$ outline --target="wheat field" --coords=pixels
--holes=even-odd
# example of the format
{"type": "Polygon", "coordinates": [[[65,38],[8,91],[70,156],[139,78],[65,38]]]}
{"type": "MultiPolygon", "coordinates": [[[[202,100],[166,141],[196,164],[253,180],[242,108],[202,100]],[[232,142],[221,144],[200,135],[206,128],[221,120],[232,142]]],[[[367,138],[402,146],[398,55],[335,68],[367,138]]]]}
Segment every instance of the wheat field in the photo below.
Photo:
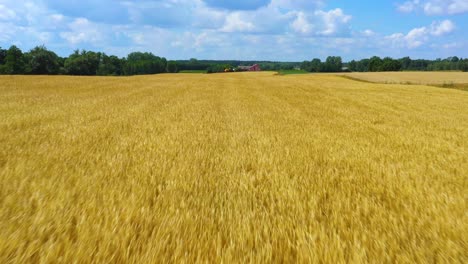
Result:
{"type": "Polygon", "coordinates": [[[385,263],[467,263],[468,129],[468,92],[424,86],[387,85],[358,82],[331,75],[278,76],[266,73],[201,74],[172,74],[132,77],[0,76],[0,263],[190,263],[194,262],[237,263],[343,263],[356,262],[385,263]]]}
{"type": "Polygon", "coordinates": [[[379,83],[396,84],[414,84],[437,85],[447,85],[468,84],[468,72],[353,72],[351,73],[338,73],[338,75],[348,76],[353,78],[371,82],[379,83]]]}

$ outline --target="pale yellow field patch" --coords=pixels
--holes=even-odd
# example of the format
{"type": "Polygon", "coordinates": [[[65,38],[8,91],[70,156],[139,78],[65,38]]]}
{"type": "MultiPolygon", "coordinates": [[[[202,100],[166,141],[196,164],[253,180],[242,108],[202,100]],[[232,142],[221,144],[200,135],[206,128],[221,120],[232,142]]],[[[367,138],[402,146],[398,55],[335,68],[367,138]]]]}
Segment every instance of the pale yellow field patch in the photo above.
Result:
{"type": "Polygon", "coordinates": [[[91,263],[226,262],[346,263],[350,262],[423,263],[431,262],[462,263],[467,261],[467,232],[466,196],[468,192],[468,92],[424,86],[386,85],[358,82],[334,76],[320,75],[275,76],[271,73],[233,73],[229,74],[181,74],[129,77],[0,76],[0,263],[91,263]]]}
{"type": "Polygon", "coordinates": [[[468,72],[354,72],[352,73],[341,73],[337,74],[351,77],[371,82],[380,83],[403,84],[430,84],[434,85],[453,84],[468,84],[468,72]]]}

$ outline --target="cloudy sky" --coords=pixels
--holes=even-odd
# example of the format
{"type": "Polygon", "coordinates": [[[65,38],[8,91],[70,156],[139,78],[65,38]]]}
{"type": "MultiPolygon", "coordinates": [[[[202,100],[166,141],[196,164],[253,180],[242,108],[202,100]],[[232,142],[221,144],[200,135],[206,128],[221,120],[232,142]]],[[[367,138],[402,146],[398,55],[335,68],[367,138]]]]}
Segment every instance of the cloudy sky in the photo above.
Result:
{"type": "Polygon", "coordinates": [[[123,56],[133,51],[149,51],[169,59],[224,59],[302,61],[334,55],[342,56],[345,60],[358,59],[375,55],[397,57],[410,56],[414,58],[433,58],[453,56],[468,57],[468,0],[274,0],[160,0],[154,1],[104,0],[0,0],[0,47],[6,48],[13,44],[26,51],[42,43],[62,56],[68,56],[74,49],[85,49],[123,56]]]}

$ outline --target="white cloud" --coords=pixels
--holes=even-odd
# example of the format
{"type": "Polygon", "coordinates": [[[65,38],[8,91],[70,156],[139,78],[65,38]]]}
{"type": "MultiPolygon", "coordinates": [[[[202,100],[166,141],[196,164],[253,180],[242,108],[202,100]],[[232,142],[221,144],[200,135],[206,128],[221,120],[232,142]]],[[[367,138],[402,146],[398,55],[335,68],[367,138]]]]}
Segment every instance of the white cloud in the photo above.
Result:
{"type": "Polygon", "coordinates": [[[468,1],[464,0],[454,0],[448,5],[447,10],[449,14],[465,13],[468,12],[468,1]]]}
{"type": "Polygon", "coordinates": [[[366,37],[370,37],[375,35],[376,33],[373,31],[369,29],[367,29],[363,31],[362,30],[361,34],[366,37]]]}
{"type": "Polygon", "coordinates": [[[460,14],[468,12],[468,0],[413,0],[411,1],[407,1],[403,3],[397,5],[397,9],[402,12],[408,13],[417,11],[421,10],[423,12],[427,15],[447,15],[460,14]]]}
{"type": "Polygon", "coordinates": [[[308,34],[312,32],[313,26],[308,20],[306,16],[303,12],[298,12],[297,15],[296,19],[291,23],[291,26],[294,31],[303,34],[308,34]]]}
{"type": "Polygon", "coordinates": [[[26,26],[26,25],[38,27],[42,26],[44,20],[44,16],[47,16],[49,11],[47,10],[46,6],[43,5],[41,1],[28,1],[6,0],[0,0],[0,21],[12,22],[18,25],[26,26]]]}
{"type": "Polygon", "coordinates": [[[428,15],[435,15],[444,14],[445,10],[445,6],[439,5],[439,3],[435,2],[428,2],[423,5],[423,7],[424,13],[428,15]]]}
{"type": "MultiPolygon", "coordinates": [[[[264,59],[299,60],[338,55],[352,57],[377,54],[385,56],[395,56],[427,53],[429,57],[446,48],[456,52],[458,56],[466,56],[467,46],[462,35],[464,28],[459,27],[461,37],[454,34],[445,38],[440,37],[455,31],[455,24],[449,20],[445,20],[384,37],[376,27],[351,29],[352,18],[345,8],[327,8],[326,0],[274,0],[254,8],[215,8],[201,0],[143,0],[139,1],[121,0],[72,0],[68,1],[58,0],[0,0],[0,45],[3,47],[14,44],[25,50],[43,44],[65,57],[75,48],[85,48],[123,56],[133,51],[147,51],[172,59],[180,59],[192,57],[214,59],[264,59]],[[465,43],[461,46],[452,43],[465,43]],[[113,8],[107,8],[111,2],[113,8]],[[410,53],[407,49],[414,49],[410,53]]],[[[431,14],[453,14],[466,12],[468,0],[396,0],[402,3],[398,8],[401,12],[417,12],[431,14]]],[[[226,3],[216,3],[216,6],[227,5],[233,6],[240,3],[226,3]]]]}
{"type": "Polygon", "coordinates": [[[133,45],[132,46],[146,47],[151,46],[159,48],[167,44],[166,41],[173,38],[173,34],[169,30],[157,27],[152,26],[132,27],[124,27],[114,26],[112,32],[120,32],[131,40],[133,45]]]}
{"type": "Polygon", "coordinates": [[[4,46],[8,46],[13,44],[27,50],[37,45],[46,44],[50,44],[54,38],[54,29],[61,23],[52,22],[51,12],[48,11],[41,1],[26,1],[4,0],[0,0],[0,45],[4,46]]]}
{"type": "Polygon", "coordinates": [[[454,23],[452,21],[448,20],[445,20],[441,22],[435,22],[431,24],[430,31],[431,35],[438,36],[444,35],[450,33],[454,31],[455,27],[454,23]]]}
{"type": "Polygon", "coordinates": [[[345,15],[343,11],[339,8],[326,12],[320,10],[315,12],[316,16],[320,17],[323,22],[324,28],[320,33],[321,34],[327,36],[333,35],[339,33],[343,28],[351,19],[352,17],[348,15],[345,15]]]}
{"type": "Polygon", "coordinates": [[[406,41],[408,48],[416,48],[422,45],[428,39],[427,34],[427,29],[424,27],[420,27],[422,28],[416,28],[411,30],[404,38],[405,42],[406,41]]]}
{"type": "Polygon", "coordinates": [[[405,47],[411,49],[417,48],[421,46],[429,40],[432,35],[436,37],[440,36],[445,35],[452,32],[455,28],[454,23],[449,20],[445,20],[440,22],[433,22],[430,27],[425,27],[415,28],[409,31],[406,35],[402,33],[396,33],[385,37],[385,39],[391,42],[394,46],[405,47]]]}
{"type": "Polygon", "coordinates": [[[220,31],[225,32],[251,32],[255,30],[256,29],[253,22],[249,21],[247,17],[243,16],[241,12],[235,12],[230,14],[226,17],[225,23],[221,29],[220,30],[220,31]]]}
{"type": "Polygon", "coordinates": [[[272,0],[269,6],[273,8],[279,8],[289,10],[303,10],[308,11],[316,9],[317,7],[321,7],[323,6],[325,1],[323,0],[293,0],[295,1],[287,0],[272,0]]]}
{"type": "Polygon", "coordinates": [[[16,13],[12,10],[8,8],[4,5],[0,4],[0,20],[12,20],[16,18],[16,13]]]}
{"type": "Polygon", "coordinates": [[[55,23],[60,23],[64,21],[65,19],[65,17],[61,14],[53,14],[49,16],[50,20],[55,23]]]}
{"type": "Polygon", "coordinates": [[[72,22],[68,24],[69,31],[61,32],[60,35],[61,37],[71,44],[74,45],[81,43],[93,43],[95,44],[103,40],[103,35],[98,28],[98,25],[91,22],[85,18],[77,18],[72,22]]]}
{"type": "Polygon", "coordinates": [[[15,25],[8,23],[1,23],[0,21],[0,32],[2,32],[0,35],[0,42],[7,42],[11,41],[14,35],[17,28],[15,25]]]}
{"type": "Polygon", "coordinates": [[[391,35],[385,37],[385,40],[390,42],[393,46],[400,47],[405,47],[411,49],[419,47],[427,40],[426,27],[421,27],[423,28],[417,28],[413,29],[405,35],[406,34],[400,33],[395,33],[391,35]]]}
{"type": "Polygon", "coordinates": [[[408,1],[398,5],[397,8],[399,11],[407,13],[415,11],[415,10],[419,4],[420,1],[418,0],[414,0],[412,1],[408,1]]]}
{"type": "Polygon", "coordinates": [[[346,14],[340,9],[338,8],[333,10],[327,11],[318,10],[311,14],[307,14],[303,12],[297,12],[295,20],[290,24],[291,28],[297,33],[305,35],[328,36],[334,36],[341,35],[344,33],[348,33],[349,29],[348,24],[352,17],[346,14]]]}

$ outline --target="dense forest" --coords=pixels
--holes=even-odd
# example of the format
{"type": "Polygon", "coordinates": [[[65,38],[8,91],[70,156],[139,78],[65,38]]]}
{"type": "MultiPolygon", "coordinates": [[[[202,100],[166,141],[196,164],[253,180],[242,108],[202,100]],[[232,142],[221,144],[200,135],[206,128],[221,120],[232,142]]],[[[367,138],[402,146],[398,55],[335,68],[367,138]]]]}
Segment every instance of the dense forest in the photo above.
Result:
{"type": "Polygon", "coordinates": [[[69,56],[64,58],[49,50],[44,46],[38,46],[27,52],[24,52],[16,46],[12,46],[8,49],[0,49],[0,74],[43,74],[54,75],[58,74],[77,75],[110,75],[114,76],[165,73],[174,73],[189,70],[201,70],[210,72],[221,72],[227,69],[235,69],[241,65],[259,64],[262,70],[285,70],[300,69],[310,72],[330,72],[353,71],[367,72],[378,71],[468,71],[468,60],[456,57],[450,57],[445,59],[427,60],[420,59],[414,60],[408,57],[398,59],[373,57],[368,59],[343,63],[340,56],[328,56],[324,62],[317,58],[311,61],[293,62],[249,61],[227,60],[199,60],[195,59],[170,61],[163,57],[159,57],[151,53],[145,52],[133,52],[122,58],[100,52],[77,50],[69,56]]]}
{"type": "Polygon", "coordinates": [[[189,60],[180,60],[174,61],[179,71],[190,70],[206,70],[209,72],[220,72],[225,70],[223,69],[236,69],[238,66],[247,65],[259,64],[261,69],[267,71],[289,70],[300,67],[300,62],[282,62],[260,61],[251,61],[229,60],[198,60],[193,58],[189,60]]]}
{"type": "Polygon", "coordinates": [[[57,74],[80,75],[110,75],[114,76],[165,73],[173,73],[186,70],[200,70],[209,72],[221,72],[227,69],[235,69],[241,65],[251,65],[256,63],[260,65],[263,70],[280,70],[291,69],[299,67],[300,63],[294,62],[245,61],[227,60],[229,61],[199,60],[195,59],[185,60],[169,61],[163,57],[159,57],[151,53],[135,52],[128,54],[126,58],[121,58],[103,53],[83,50],[78,50],[66,58],[59,57],[57,54],[49,50],[44,46],[39,46],[34,48],[28,52],[24,53],[16,46],[11,46],[8,50],[0,48],[0,74],[47,74],[52,75],[57,74]]]}
{"type": "Polygon", "coordinates": [[[76,51],[67,58],[61,58],[52,51],[43,46],[36,47],[28,52],[24,53],[16,46],[11,46],[8,50],[0,49],[0,74],[47,74],[51,75],[58,74],[81,75],[112,75],[116,76],[121,75],[151,74],[168,72],[169,64],[166,59],[154,55],[150,53],[145,53],[137,52],[131,53],[125,58],[119,58],[115,56],[109,56],[104,53],[89,51],[76,51]]]}
{"type": "Polygon", "coordinates": [[[350,71],[355,71],[364,72],[368,71],[372,72],[379,71],[468,71],[468,58],[463,59],[455,56],[444,59],[428,60],[420,59],[414,60],[409,57],[405,57],[400,59],[394,59],[387,57],[382,59],[376,56],[374,57],[357,61],[352,61],[347,64],[350,71]]]}
{"type": "Polygon", "coordinates": [[[409,57],[405,57],[400,59],[393,59],[389,57],[382,58],[375,56],[368,59],[364,59],[357,61],[353,60],[347,63],[341,63],[341,57],[328,57],[324,63],[319,59],[314,59],[311,61],[304,61],[301,65],[301,69],[311,72],[338,72],[342,71],[361,72],[371,72],[394,71],[468,71],[468,58],[463,59],[455,56],[444,59],[429,60],[419,59],[414,60],[409,57]]]}

